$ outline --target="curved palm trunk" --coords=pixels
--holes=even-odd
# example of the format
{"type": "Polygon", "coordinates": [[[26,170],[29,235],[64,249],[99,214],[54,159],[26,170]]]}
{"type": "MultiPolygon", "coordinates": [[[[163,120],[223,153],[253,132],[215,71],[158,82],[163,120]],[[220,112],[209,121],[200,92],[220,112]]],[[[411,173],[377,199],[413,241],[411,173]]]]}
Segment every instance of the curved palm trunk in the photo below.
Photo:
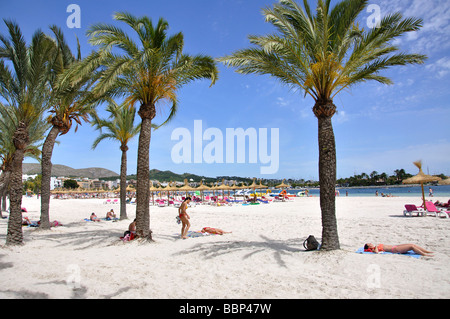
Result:
{"type": "Polygon", "coordinates": [[[319,164],[320,197],[320,201],[322,220],[322,241],[321,250],[335,250],[340,249],[339,239],[338,235],[335,205],[336,164],[336,151],[335,138],[332,123],[332,116],[335,114],[336,108],[331,100],[324,103],[317,102],[313,109],[315,114],[318,119],[319,164]]]}
{"type": "Polygon", "coordinates": [[[155,109],[150,106],[146,106],[142,105],[138,113],[142,117],[141,129],[139,137],[138,152],[137,175],[136,209],[136,230],[138,237],[146,239],[150,241],[152,240],[152,236],[150,228],[150,215],[149,202],[150,198],[149,179],[149,151],[151,136],[151,123],[155,113],[155,109]]]}
{"type": "Polygon", "coordinates": [[[24,150],[29,140],[26,126],[24,123],[20,123],[14,135],[13,140],[16,150],[14,153],[11,168],[10,193],[10,211],[6,241],[6,245],[18,245],[23,244],[22,219],[22,211],[21,211],[23,187],[22,180],[22,165],[24,157],[24,150]]]}
{"type": "Polygon", "coordinates": [[[48,135],[43,145],[42,150],[42,154],[41,171],[42,175],[41,190],[41,204],[40,229],[50,229],[49,210],[50,200],[51,176],[52,164],[51,160],[55,142],[58,135],[61,131],[55,126],[53,126],[48,135]]]}
{"type": "Polygon", "coordinates": [[[122,153],[121,162],[120,183],[120,220],[128,219],[126,209],[126,192],[127,184],[126,180],[127,170],[127,153],[128,147],[126,146],[121,146],[122,153]]]}

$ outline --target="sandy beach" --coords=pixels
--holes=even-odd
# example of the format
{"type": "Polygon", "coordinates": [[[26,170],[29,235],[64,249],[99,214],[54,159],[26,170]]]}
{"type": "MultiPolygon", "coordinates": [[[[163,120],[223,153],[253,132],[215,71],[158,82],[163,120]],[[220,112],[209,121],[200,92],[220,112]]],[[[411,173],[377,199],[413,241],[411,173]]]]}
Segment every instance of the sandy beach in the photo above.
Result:
{"type": "MultiPolygon", "coordinates": [[[[205,236],[180,240],[180,225],[176,224],[177,209],[173,207],[151,207],[151,227],[155,242],[147,245],[137,241],[123,243],[120,239],[135,215],[135,205],[127,205],[129,220],[92,222],[83,221],[94,211],[101,218],[112,208],[119,214],[119,205],[104,204],[105,199],[83,199],[51,200],[50,219],[62,222],[64,226],[45,231],[29,227],[23,227],[25,245],[18,247],[5,247],[7,219],[0,220],[0,298],[203,298],[284,299],[311,298],[450,298],[450,219],[427,217],[403,217],[404,204],[410,203],[420,205],[420,198],[338,197],[336,203],[341,250],[330,252],[306,252],[301,244],[309,234],[321,238],[321,225],[319,197],[297,198],[293,201],[249,206],[240,205],[219,207],[199,205],[188,209],[192,225],[191,230],[196,231],[208,226],[233,232],[231,234],[205,236]],[[414,243],[436,253],[434,257],[413,258],[408,256],[388,254],[371,255],[355,253],[366,242],[392,244],[414,243]]],[[[39,220],[40,202],[37,198],[23,198],[23,206],[29,211],[23,215],[33,220],[39,220]]],[[[449,199],[436,197],[432,200],[446,201],[449,199]]]]}

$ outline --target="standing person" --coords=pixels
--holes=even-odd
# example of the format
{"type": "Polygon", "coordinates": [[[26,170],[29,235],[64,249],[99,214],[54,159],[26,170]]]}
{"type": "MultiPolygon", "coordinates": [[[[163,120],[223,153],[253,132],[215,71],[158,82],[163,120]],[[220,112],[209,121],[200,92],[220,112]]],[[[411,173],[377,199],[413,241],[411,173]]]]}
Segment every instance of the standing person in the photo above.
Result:
{"type": "Polygon", "coordinates": [[[433,197],[433,191],[431,187],[429,189],[429,196],[432,197],[433,197]]]}
{"type": "Polygon", "coordinates": [[[187,197],[182,203],[178,209],[179,217],[182,223],[181,236],[182,239],[187,239],[187,233],[190,227],[190,223],[189,220],[190,218],[186,211],[187,209],[187,205],[190,203],[191,199],[190,197],[187,197]]]}

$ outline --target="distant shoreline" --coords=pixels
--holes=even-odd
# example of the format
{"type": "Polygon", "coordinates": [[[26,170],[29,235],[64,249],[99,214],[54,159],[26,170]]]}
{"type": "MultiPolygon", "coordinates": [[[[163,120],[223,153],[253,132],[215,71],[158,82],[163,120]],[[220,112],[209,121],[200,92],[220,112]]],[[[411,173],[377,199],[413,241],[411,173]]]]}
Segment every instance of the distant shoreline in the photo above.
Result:
{"type": "MultiPolygon", "coordinates": [[[[373,189],[394,188],[404,188],[415,187],[419,187],[422,185],[420,184],[403,184],[401,185],[390,185],[370,186],[350,186],[346,187],[342,186],[336,187],[336,189],[373,189]]],[[[291,190],[312,189],[320,189],[320,187],[300,187],[295,188],[291,188],[291,190]]],[[[424,189],[426,187],[433,187],[446,186],[444,185],[424,185],[424,189]]]]}

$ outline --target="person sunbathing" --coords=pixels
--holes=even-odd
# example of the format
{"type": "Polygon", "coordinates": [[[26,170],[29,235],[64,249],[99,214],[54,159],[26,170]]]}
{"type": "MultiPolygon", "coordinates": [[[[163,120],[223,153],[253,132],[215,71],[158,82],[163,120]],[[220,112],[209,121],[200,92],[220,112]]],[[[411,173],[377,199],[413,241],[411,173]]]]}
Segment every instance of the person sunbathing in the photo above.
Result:
{"type": "Polygon", "coordinates": [[[414,244],[387,245],[384,244],[374,245],[370,243],[366,243],[364,247],[364,251],[367,252],[379,253],[380,252],[389,252],[393,253],[404,254],[411,250],[412,250],[417,254],[419,254],[423,256],[432,256],[433,252],[425,250],[425,249],[421,247],[414,244]]]}
{"type": "Polygon", "coordinates": [[[112,211],[107,212],[106,216],[106,220],[112,220],[116,218],[116,214],[115,214],[113,209],[110,210],[112,211]]]}
{"type": "Polygon", "coordinates": [[[90,220],[93,221],[100,222],[101,220],[97,217],[95,213],[93,212],[90,217],[90,220]]]}
{"type": "Polygon", "coordinates": [[[226,232],[220,229],[208,227],[204,227],[201,231],[203,233],[208,232],[206,233],[215,234],[221,235],[225,234],[230,233],[232,232],[226,232]]]}

